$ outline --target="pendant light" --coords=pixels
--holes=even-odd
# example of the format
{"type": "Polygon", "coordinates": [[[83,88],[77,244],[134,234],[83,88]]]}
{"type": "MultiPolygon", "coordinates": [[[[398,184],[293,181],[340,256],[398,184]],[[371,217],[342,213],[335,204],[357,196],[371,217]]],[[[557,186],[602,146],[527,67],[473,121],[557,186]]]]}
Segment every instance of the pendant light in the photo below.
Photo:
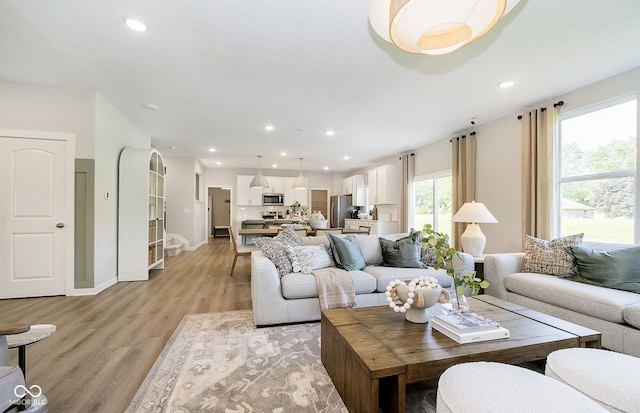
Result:
{"type": "Polygon", "coordinates": [[[308,189],[309,186],[308,181],[303,175],[302,172],[302,162],[303,158],[299,158],[300,162],[300,168],[299,175],[293,183],[292,185],[292,189],[308,189]]]}
{"type": "Polygon", "coordinates": [[[449,53],[463,46],[472,42],[485,34],[521,0],[370,0],[369,13],[370,24],[379,36],[405,51],[416,54],[439,55],[449,53]]]}
{"type": "Polygon", "coordinates": [[[258,154],[259,166],[259,170],[257,175],[253,177],[253,178],[250,183],[250,188],[269,188],[270,186],[267,180],[261,173],[261,165],[260,161],[262,156],[258,154]]]}

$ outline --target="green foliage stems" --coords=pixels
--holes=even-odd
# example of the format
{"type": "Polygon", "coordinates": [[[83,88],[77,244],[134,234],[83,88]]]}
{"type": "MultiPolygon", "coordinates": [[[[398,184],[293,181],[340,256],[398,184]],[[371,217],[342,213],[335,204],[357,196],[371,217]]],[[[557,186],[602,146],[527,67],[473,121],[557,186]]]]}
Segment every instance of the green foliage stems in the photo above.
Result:
{"type": "Polygon", "coordinates": [[[427,248],[433,248],[436,259],[435,270],[444,268],[447,274],[452,277],[455,287],[456,295],[463,294],[465,288],[470,287],[472,296],[477,295],[481,288],[488,288],[489,282],[476,277],[476,271],[470,271],[467,275],[456,274],[453,264],[454,257],[461,258],[461,254],[450,245],[448,235],[443,233],[434,231],[431,224],[425,224],[422,231],[425,235],[422,240],[427,248]]]}

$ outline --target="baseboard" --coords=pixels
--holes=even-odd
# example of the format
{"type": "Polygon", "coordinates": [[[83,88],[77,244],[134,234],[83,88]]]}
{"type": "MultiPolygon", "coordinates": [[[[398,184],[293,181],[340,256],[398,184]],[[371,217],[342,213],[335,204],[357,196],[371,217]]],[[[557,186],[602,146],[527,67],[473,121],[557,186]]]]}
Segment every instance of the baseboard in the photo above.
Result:
{"type": "Polygon", "coordinates": [[[77,289],[73,289],[71,296],[83,296],[96,295],[113,285],[115,285],[118,281],[117,277],[109,280],[96,287],[91,288],[77,289]]]}

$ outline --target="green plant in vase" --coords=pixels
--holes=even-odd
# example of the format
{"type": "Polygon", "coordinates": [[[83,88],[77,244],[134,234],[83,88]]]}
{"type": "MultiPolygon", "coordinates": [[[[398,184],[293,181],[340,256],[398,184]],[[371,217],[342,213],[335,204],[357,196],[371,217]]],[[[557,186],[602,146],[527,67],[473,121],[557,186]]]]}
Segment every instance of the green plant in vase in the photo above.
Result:
{"type": "Polygon", "coordinates": [[[435,269],[445,269],[446,273],[453,278],[454,291],[453,300],[458,307],[453,310],[462,310],[465,291],[469,287],[473,296],[477,295],[481,288],[488,288],[489,282],[476,277],[476,271],[471,271],[466,274],[457,273],[453,265],[453,260],[455,256],[461,259],[461,254],[450,245],[450,239],[448,235],[441,232],[436,232],[431,224],[425,224],[422,231],[425,235],[422,240],[426,248],[432,248],[436,259],[435,269]]]}
{"type": "Polygon", "coordinates": [[[291,206],[291,210],[293,215],[299,215],[299,214],[301,211],[301,205],[298,201],[294,201],[294,202],[291,206]]]}

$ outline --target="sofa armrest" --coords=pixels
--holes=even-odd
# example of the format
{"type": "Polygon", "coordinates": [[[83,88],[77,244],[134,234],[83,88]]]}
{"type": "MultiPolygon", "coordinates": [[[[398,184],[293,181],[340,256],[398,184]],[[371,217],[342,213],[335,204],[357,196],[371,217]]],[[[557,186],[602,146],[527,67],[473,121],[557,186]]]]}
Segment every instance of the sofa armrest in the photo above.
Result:
{"type": "Polygon", "coordinates": [[[475,271],[475,264],[473,256],[467,253],[459,252],[460,257],[454,256],[452,263],[454,270],[459,274],[467,274],[471,271],[475,271]]]}
{"type": "Polygon", "coordinates": [[[484,267],[484,279],[490,283],[489,287],[485,289],[485,293],[500,299],[506,300],[507,296],[507,291],[504,285],[504,281],[505,277],[511,274],[520,272],[524,259],[525,253],[504,253],[500,254],[489,254],[485,256],[484,267]]]}
{"type": "Polygon", "coordinates": [[[277,323],[282,319],[282,315],[287,313],[287,307],[286,302],[282,294],[281,281],[277,270],[273,262],[260,251],[253,251],[251,254],[251,295],[254,323],[257,325],[267,325],[277,323]]]}

